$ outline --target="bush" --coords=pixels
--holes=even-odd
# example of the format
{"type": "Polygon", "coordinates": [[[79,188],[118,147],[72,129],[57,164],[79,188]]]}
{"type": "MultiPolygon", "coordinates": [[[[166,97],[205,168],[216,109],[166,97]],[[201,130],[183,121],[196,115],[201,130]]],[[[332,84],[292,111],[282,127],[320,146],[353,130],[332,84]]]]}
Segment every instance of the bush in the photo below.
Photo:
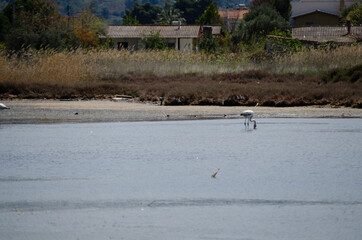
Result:
{"type": "Polygon", "coordinates": [[[164,50],[166,47],[167,46],[165,41],[163,40],[165,39],[160,38],[160,32],[155,33],[151,32],[151,35],[146,37],[142,38],[142,42],[145,44],[145,48],[151,50],[164,50]]]}
{"type": "Polygon", "coordinates": [[[331,82],[341,82],[339,81],[348,82],[362,82],[362,64],[360,64],[350,68],[339,68],[328,71],[321,79],[325,82],[333,81],[331,82]]]}
{"type": "Polygon", "coordinates": [[[279,29],[276,29],[269,34],[277,37],[268,37],[266,43],[266,47],[268,52],[277,53],[277,54],[286,53],[291,53],[300,51],[303,49],[303,45],[301,43],[298,39],[292,39],[289,31],[285,32],[280,31],[279,29]]]}
{"type": "Polygon", "coordinates": [[[269,34],[276,29],[278,29],[283,32],[288,31],[290,28],[289,22],[285,20],[273,6],[267,3],[261,5],[254,8],[247,14],[246,14],[244,19],[237,27],[234,33],[232,38],[233,42],[237,44],[238,42],[243,41],[250,41],[254,37],[258,38],[263,37],[269,34]]]}
{"type": "Polygon", "coordinates": [[[213,53],[217,52],[219,45],[217,40],[213,38],[201,38],[199,45],[199,49],[204,51],[208,53],[213,53]]]}
{"type": "Polygon", "coordinates": [[[44,48],[59,49],[63,48],[63,44],[62,37],[60,32],[52,31],[45,31],[40,34],[36,48],[39,49],[44,48]]]}
{"type": "Polygon", "coordinates": [[[18,28],[16,29],[6,36],[5,43],[8,49],[19,51],[25,48],[35,48],[39,40],[39,34],[33,33],[27,33],[22,29],[18,28]]]}

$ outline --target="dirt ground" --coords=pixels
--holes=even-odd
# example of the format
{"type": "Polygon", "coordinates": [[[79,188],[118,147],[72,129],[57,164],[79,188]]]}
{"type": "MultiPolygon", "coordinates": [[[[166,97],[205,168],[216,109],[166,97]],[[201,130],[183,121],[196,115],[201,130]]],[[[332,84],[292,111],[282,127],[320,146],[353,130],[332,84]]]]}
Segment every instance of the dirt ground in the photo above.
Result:
{"type": "Polygon", "coordinates": [[[106,122],[129,121],[153,121],[176,120],[210,119],[233,118],[240,118],[240,113],[247,109],[253,110],[255,119],[262,118],[362,118],[362,109],[346,108],[318,107],[293,107],[287,108],[265,107],[231,107],[209,106],[161,106],[153,104],[129,102],[125,101],[112,101],[106,100],[100,101],[67,101],[45,100],[16,100],[12,101],[1,101],[11,109],[0,110],[0,124],[27,123],[47,123],[70,122],[106,122]]]}

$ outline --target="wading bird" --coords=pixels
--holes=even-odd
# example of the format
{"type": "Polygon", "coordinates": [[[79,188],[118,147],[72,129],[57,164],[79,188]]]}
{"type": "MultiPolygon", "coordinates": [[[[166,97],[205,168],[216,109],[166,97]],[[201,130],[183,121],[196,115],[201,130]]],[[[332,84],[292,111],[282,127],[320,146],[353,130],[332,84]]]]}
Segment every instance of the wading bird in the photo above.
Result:
{"type": "Polygon", "coordinates": [[[256,126],[256,121],[254,120],[252,120],[254,112],[251,110],[245,110],[245,112],[244,110],[242,114],[241,112],[241,116],[244,116],[245,120],[244,124],[245,126],[247,125],[248,127],[250,122],[254,122],[254,129],[255,129],[257,125],[256,126]]]}
{"type": "Polygon", "coordinates": [[[216,178],[216,176],[220,169],[216,169],[218,170],[211,175],[212,178],[216,178]]]}
{"type": "Polygon", "coordinates": [[[11,109],[2,103],[0,103],[0,110],[5,109],[11,109]]]}

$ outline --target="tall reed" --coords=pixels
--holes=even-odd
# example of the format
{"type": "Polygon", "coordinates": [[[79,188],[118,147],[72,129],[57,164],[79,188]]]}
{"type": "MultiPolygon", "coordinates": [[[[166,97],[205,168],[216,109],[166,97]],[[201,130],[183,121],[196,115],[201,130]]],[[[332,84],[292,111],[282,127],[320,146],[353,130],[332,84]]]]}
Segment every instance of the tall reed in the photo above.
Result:
{"type": "Polygon", "coordinates": [[[93,50],[89,51],[79,50],[66,52],[42,51],[29,51],[21,57],[9,57],[4,53],[0,53],[0,82],[6,81],[32,83],[71,83],[93,81],[101,79],[110,79],[129,74],[141,76],[150,75],[161,77],[194,73],[211,76],[216,74],[229,73],[238,73],[247,70],[265,70],[271,73],[290,73],[315,74],[338,67],[349,67],[362,63],[362,45],[325,50],[310,50],[292,54],[270,57],[260,60],[251,60],[247,53],[237,54],[233,53],[214,55],[209,55],[201,53],[187,53],[175,51],[143,51],[93,50]]]}

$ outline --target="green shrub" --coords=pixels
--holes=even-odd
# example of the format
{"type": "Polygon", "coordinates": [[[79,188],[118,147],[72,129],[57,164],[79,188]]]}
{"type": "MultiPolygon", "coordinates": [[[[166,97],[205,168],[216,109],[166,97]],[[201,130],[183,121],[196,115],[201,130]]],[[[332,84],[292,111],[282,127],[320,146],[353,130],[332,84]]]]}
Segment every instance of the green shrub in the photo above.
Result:
{"type": "Polygon", "coordinates": [[[218,49],[219,45],[217,39],[211,38],[201,38],[199,45],[199,49],[204,51],[208,53],[216,53],[218,49]]]}
{"type": "Polygon", "coordinates": [[[160,38],[160,32],[155,33],[151,32],[151,35],[146,37],[142,38],[142,42],[145,44],[145,48],[151,50],[164,50],[166,47],[167,46],[165,41],[163,40],[165,39],[160,38]]]}
{"type": "Polygon", "coordinates": [[[339,81],[348,82],[362,82],[362,64],[360,64],[349,68],[339,68],[331,70],[326,73],[322,76],[322,80],[325,82],[330,82],[328,81],[337,82],[341,82],[339,81]]]}

